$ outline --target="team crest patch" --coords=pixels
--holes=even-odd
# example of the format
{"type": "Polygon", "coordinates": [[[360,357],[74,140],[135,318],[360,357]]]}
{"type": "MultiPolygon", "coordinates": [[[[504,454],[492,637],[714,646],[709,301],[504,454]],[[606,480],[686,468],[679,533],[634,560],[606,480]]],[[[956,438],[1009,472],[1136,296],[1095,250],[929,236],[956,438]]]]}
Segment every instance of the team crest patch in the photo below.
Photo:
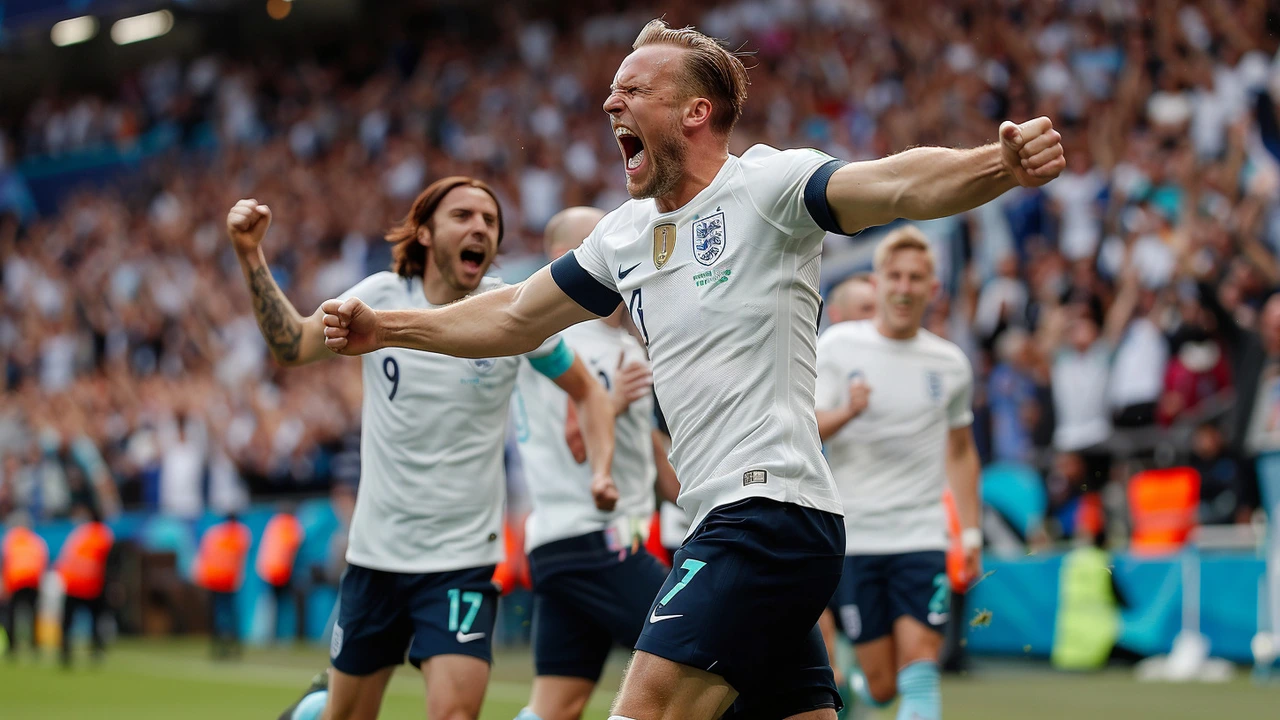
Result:
{"type": "Polygon", "coordinates": [[[655,269],[660,269],[667,263],[674,251],[677,231],[677,226],[673,223],[667,223],[656,226],[653,235],[653,260],[655,269]]]}
{"type": "Polygon", "coordinates": [[[928,396],[931,402],[936,405],[941,403],[943,395],[942,379],[939,372],[930,370],[925,372],[928,396]]]}
{"type": "Polygon", "coordinates": [[[701,265],[708,266],[714,264],[723,254],[726,243],[725,217],[723,212],[719,212],[695,222],[693,226],[693,246],[694,256],[701,265]]]}
{"type": "Polygon", "coordinates": [[[472,359],[470,362],[473,369],[477,374],[485,375],[491,372],[496,365],[496,360],[489,358],[484,358],[480,359],[472,359]]]}

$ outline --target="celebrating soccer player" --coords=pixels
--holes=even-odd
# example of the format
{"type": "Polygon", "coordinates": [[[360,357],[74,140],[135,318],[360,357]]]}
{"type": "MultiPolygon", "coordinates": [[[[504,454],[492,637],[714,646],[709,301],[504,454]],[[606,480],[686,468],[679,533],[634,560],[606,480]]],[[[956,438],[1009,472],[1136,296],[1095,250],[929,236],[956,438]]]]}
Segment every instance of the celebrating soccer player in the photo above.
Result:
{"type": "MultiPolygon", "coordinates": [[[[331,648],[332,672],[320,675],[300,701],[313,716],[327,704],[325,719],[376,718],[390,673],[406,658],[421,669],[427,688],[429,718],[477,718],[488,680],[497,593],[491,577],[503,555],[502,524],[505,495],[503,448],[509,406],[521,359],[505,357],[466,360],[442,354],[386,348],[362,358],[363,384],[361,475],[331,648]],[[311,698],[325,691],[328,699],[311,698]]],[[[437,308],[502,285],[484,274],[497,253],[503,228],[499,203],[487,184],[464,176],[437,180],[419,195],[402,224],[387,235],[394,247],[394,271],[371,275],[345,293],[381,310],[437,308]]],[[[321,311],[303,319],[273,280],[260,246],[272,218],[269,207],[250,199],[238,202],[229,212],[227,228],[247,279],[259,325],[274,357],[285,365],[297,365],[333,356],[325,348],[321,311]]],[[[613,407],[609,396],[558,336],[550,334],[525,352],[530,364],[572,396],[581,413],[597,502],[609,509],[617,496],[611,478],[613,407]]],[[[479,316],[463,322],[487,322],[479,316]]]]}
{"type": "Polygon", "coordinates": [[[827,445],[827,457],[844,503],[847,553],[843,575],[834,599],[844,631],[855,646],[860,669],[850,680],[859,701],[881,708],[901,693],[900,720],[939,720],[940,686],[938,660],[949,611],[949,584],[945,559],[948,520],[943,503],[943,490],[949,479],[961,521],[968,576],[977,573],[981,547],[978,487],[979,461],[972,434],[972,370],[959,347],[921,328],[922,318],[939,287],[930,246],[921,232],[912,226],[892,231],[876,249],[872,280],[876,293],[875,319],[832,325],[818,340],[817,408],[820,431],[827,445]],[[852,394],[869,385],[876,390],[855,415],[846,411],[852,394]]]}
{"type": "Polygon", "coordinates": [[[673,435],[672,461],[681,481],[680,502],[694,528],[674,557],[674,568],[655,599],[613,709],[617,718],[716,718],[731,708],[735,717],[833,718],[840,703],[816,621],[839,582],[846,549],[840,496],[822,454],[814,406],[820,253],[825,232],[851,233],[898,218],[927,219],[964,212],[1019,185],[1042,186],[1065,166],[1059,137],[1047,117],[999,127],[999,142],[970,150],[919,147],[876,161],[847,163],[808,149],[782,151],[758,144],[739,157],[729,154],[730,135],[747,96],[747,73],[739,58],[705,35],[653,20],[644,28],[618,70],[605,104],[622,157],[631,200],[604,218],[582,245],[525,281],[445,308],[388,310],[372,307],[356,295],[322,303],[325,342],[335,353],[358,354],[409,347],[468,358],[529,352],[563,328],[626,308],[649,348],[657,397],[673,435]]]}

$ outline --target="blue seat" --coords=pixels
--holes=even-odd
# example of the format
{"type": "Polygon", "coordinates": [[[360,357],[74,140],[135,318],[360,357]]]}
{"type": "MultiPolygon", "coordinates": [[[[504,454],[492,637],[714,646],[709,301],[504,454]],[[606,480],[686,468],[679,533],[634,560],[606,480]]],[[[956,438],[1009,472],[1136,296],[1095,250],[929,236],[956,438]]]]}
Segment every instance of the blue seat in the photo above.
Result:
{"type": "Polygon", "coordinates": [[[161,515],[154,515],[143,525],[140,535],[140,543],[144,549],[154,552],[173,552],[176,556],[179,573],[184,577],[190,577],[197,549],[191,526],[187,521],[161,515]]]}
{"type": "Polygon", "coordinates": [[[997,511],[1025,538],[1029,537],[1034,531],[1043,525],[1048,505],[1048,500],[1043,481],[1036,470],[1026,465],[1010,462],[996,462],[983,469],[981,480],[981,493],[983,502],[997,511]]]}

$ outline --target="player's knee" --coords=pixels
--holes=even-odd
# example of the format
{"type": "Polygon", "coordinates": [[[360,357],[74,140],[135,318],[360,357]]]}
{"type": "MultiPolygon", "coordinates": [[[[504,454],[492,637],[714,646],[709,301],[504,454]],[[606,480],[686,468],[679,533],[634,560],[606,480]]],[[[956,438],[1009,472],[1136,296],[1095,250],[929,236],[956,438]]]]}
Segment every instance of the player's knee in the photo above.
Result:
{"type": "Polygon", "coordinates": [[[891,673],[873,672],[867,674],[867,692],[876,703],[885,704],[892,702],[897,694],[897,685],[896,676],[891,673]]]}

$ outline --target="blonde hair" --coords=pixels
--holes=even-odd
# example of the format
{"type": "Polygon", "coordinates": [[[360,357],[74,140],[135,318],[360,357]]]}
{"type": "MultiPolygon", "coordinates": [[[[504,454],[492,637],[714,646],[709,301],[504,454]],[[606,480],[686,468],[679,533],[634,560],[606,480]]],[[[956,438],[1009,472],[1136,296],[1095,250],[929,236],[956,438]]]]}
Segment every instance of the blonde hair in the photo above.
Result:
{"type": "Polygon", "coordinates": [[[746,69],[738,55],[730,51],[714,39],[690,27],[678,29],[670,28],[663,19],[654,19],[645,25],[633,44],[633,49],[656,44],[665,44],[686,50],[682,69],[679,74],[679,83],[688,96],[706,97],[712,104],[711,127],[713,131],[727,136],[741,117],[747,96],[747,88],[750,84],[746,69]]]}
{"type": "Polygon", "coordinates": [[[874,255],[873,266],[876,271],[880,271],[893,255],[900,251],[907,250],[915,250],[924,253],[931,273],[933,273],[936,266],[935,257],[927,238],[919,228],[913,225],[907,225],[892,231],[877,245],[874,255]]]}

